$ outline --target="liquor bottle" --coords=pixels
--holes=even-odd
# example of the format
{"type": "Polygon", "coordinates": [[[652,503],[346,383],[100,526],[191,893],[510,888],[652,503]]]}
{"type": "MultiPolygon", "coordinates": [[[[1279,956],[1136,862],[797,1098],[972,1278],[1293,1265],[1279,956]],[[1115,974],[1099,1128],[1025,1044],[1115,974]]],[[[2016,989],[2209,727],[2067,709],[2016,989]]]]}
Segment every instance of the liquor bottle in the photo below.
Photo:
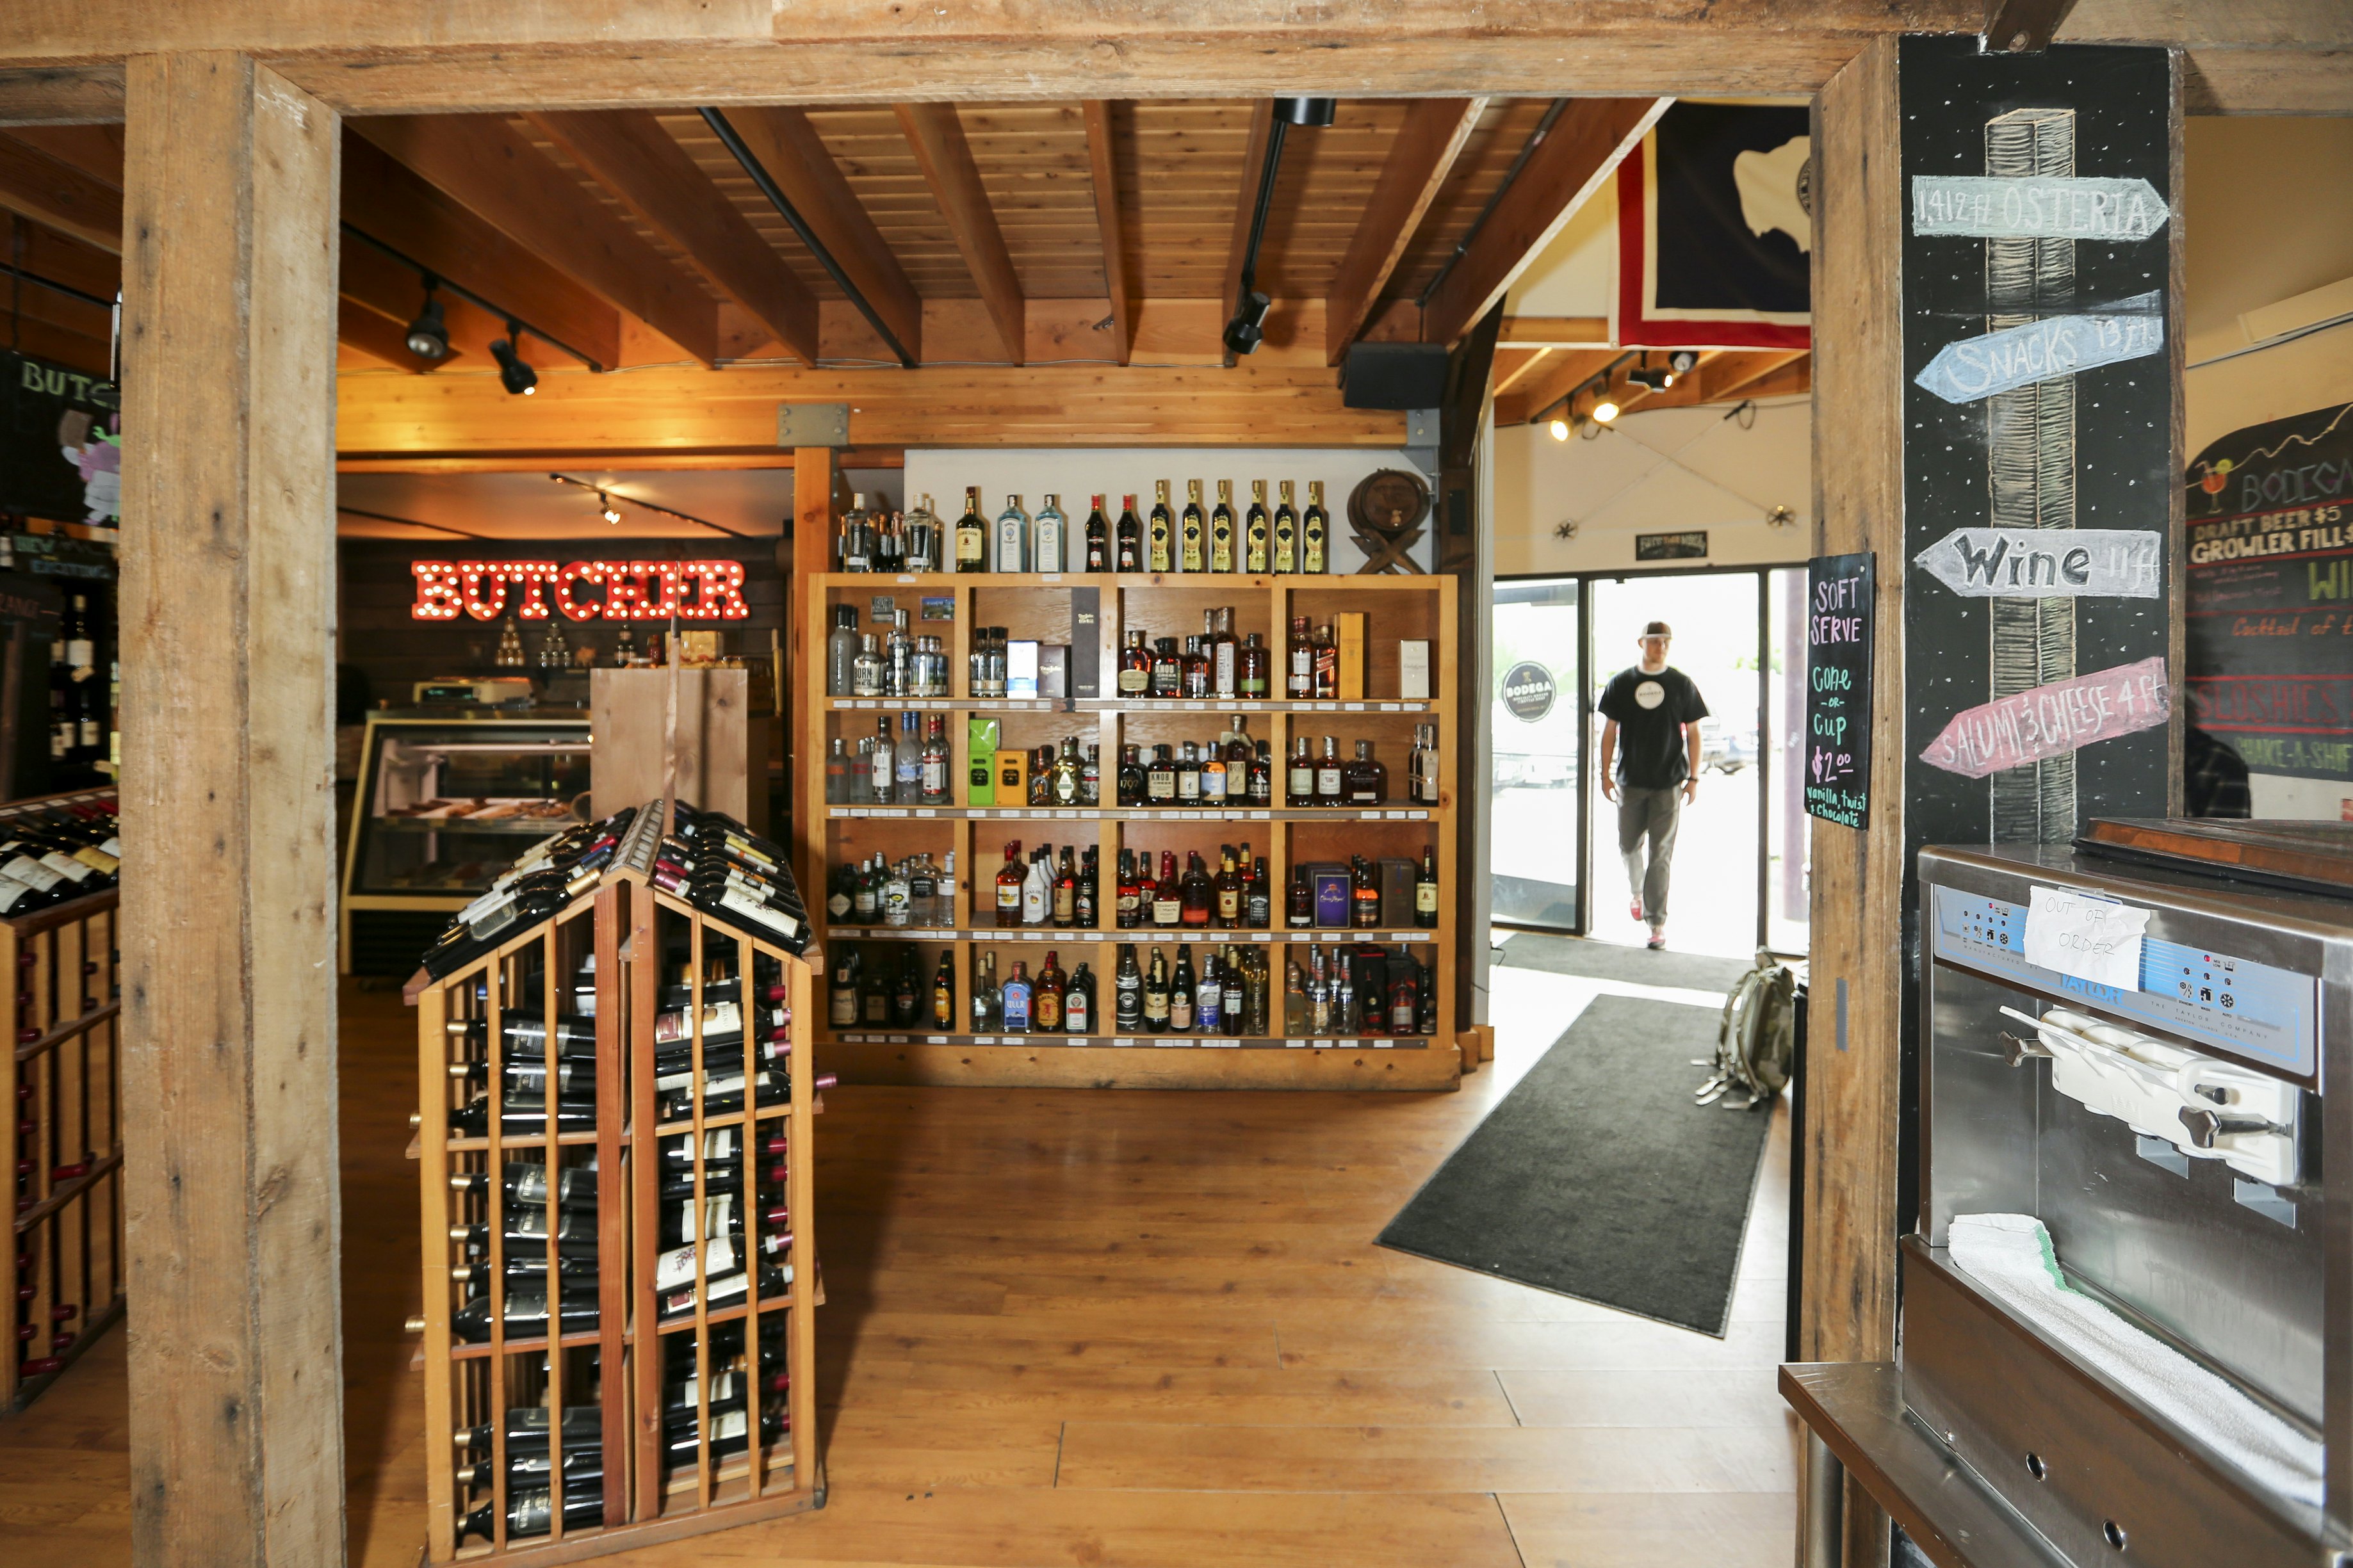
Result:
{"type": "Polygon", "coordinates": [[[1217,1033],[1225,1018],[1224,1000],[1225,985],[1222,960],[1217,948],[1207,950],[1194,995],[1194,1026],[1203,1034],[1217,1033]]]}
{"type": "Polygon", "coordinates": [[[923,788],[925,756],[923,742],[917,731],[917,714],[906,712],[901,715],[900,731],[894,746],[895,785],[894,799],[899,805],[913,804],[922,796],[923,788]]]}
{"type": "Polygon", "coordinates": [[[1205,928],[1209,925],[1216,904],[1216,888],[1201,856],[1197,852],[1188,852],[1187,868],[1179,887],[1181,926],[1205,928]]]}
{"type": "Polygon", "coordinates": [[[1171,1005],[1169,977],[1162,951],[1155,947],[1142,983],[1142,1006],[1143,1026],[1145,1031],[1155,1034],[1168,1032],[1170,1026],[1171,1005]]]}
{"type": "Polygon", "coordinates": [[[944,951],[932,984],[932,1027],[944,1031],[955,1029],[956,1021],[956,986],[952,952],[944,951]]]}
{"type": "Polygon", "coordinates": [[[1145,559],[1143,525],[1136,513],[1134,494],[1124,494],[1123,510],[1115,527],[1113,568],[1121,573],[1133,573],[1144,570],[1145,559]]]}
{"type": "Polygon", "coordinates": [[[1049,949],[1035,984],[1030,1005],[1035,1033],[1064,1033],[1063,1008],[1068,979],[1059,965],[1057,950],[1049,949]]]}
{"type": "Polygon", "coordinates": [[[1308,929],[1313,925],[1314,907],[1313,893],[1303,863],[1293,867],[1293,879],[1287,892],[1286,927],[1290,929],[1308,929]]]}
{"type": "Polygon", "coordinates": [[[1091,742],[1084,746],[1083,756],[1079,768],[1078,802],[1082,806],[1099,806],[1102,778],[1098,743],[1091,742]]]}
{"type": "Polygon", "coordinates": [[[1083,544],[1083,570],[1091,574],[1110,572],[1112,557],[1109,525],[1104,515],[1104,497],[1101,494],[1092,495],[1091,512],[1084,525],[1083,544]]]}
{"type": "Polygon", "coordinates": [[[1434,1036],[1438,1028],[1438,1007],[1435,970],[1431,967],[1417,964],[1418,1002],[1415,1032],[1427,1036],[1434,1036]]]}
{"type": "Polygon", "coordinates": [[[831,1025],[837,1027],[852,1027],[858,1021],[858,996],[860,976],[860,961],[857,946],[844,942],[838,947],[830,971],[828,1016],[831,1025]]]}
{"type": "Polygon", "coordinates": [[[904,570],[918,574],[935,574],[941,569],[942,532],[940,522],[932,508],[932,496],[926,493],[921,496],[920,503],[907,512],[903,521],[903,531],[906,542],[904,570]]]}
{"type": "Polygon", "coordinates": [[[1277,574],[1293,574],[1298,572],[1298,520],[1293,505],[1293,482],[1286,479],[1279,482],[1278,504],[1272,518],[1271,571],[1277,574]]]}
{"type": "Polygon", "coordinates": [[[916,972],[916,952],[911,946],[903,954],[892,987],[891,1021],[895,1027],[912,1026],[916,1021],[919,1008],[919,980],[916,972]]]}
{"type": "Polygon", "coordinates": [[[1202,480],[1187,480],[1187,500],[1178,524],[1179,570],[1187,574],[1200,573],[1206,569],[1205,538],[1206,520],[1202,506],[1202,480]]]}
{"type": "Polygon", "coordinates": [[[1180,806],[1198,805],[1200,799],[1200,773],[1193,742],[1180,742],[1176,763],[1175,799],[1180,806]]]}
{"type": "Polygon", "coordinates": [[[1162,637],[1155,639],[1149,693],[1155,698],[1176,698],[1182,695],[1184,677],[1183,663],[1176,638],[1170,637],[1162,637]]]}
{"type": "Polygon", "coordinates": [[[1252,500],[1243,521],[1243,570],[1251,575],[1264,574],[1269,571],[1270,552],[1269,517],[1265,504],[1267,481],[1254,479],[1251,482],[1252,500]]]}
{"type": "Polygon", "coordinates": [[[990,569],[1000,574],[1018,574],[1031,570],[1029,556],[1031,518],[1023,510],[1018,494],[1009,494],[1006,508],[997,518],[990,569]]]}
{"type": "Polygon", "coordinates": [[[1258,633],[1252,632],[1246,635],[1236,654],[1236,693],[1243,699],[1263,699],[1270,694],[1271,655],[1258,633]]]}
{"type": "Polygon", "coordinates": [[[1166,1026],[1169,1033],[1188,1033],[1194,1027],[1198,986],[1198,978],[1191,960],[1189,944],[1179,943],[1174,972],[1169,977],[1166,1005],[1166,1026]]]}
{"type": "Polygon", "coordinates": [[[1205,805],[1223,806],[1229,798],[1230,771],[1219,747],[1212,743],[1206,747],[1201,756],[1199,771],[1199,799],[1205,805]]]}
{"type": "Polygon", "coordinates": [[[1146,787],[1145,768],[1141,759],[1141,748],[1137,743],[1130,742],[1123,744],[1121,761],[1115,778],[1115,801],[1119,806],[1134,806],[1144,804],[1146,787]]]}
{"type": "Polygon", "coordinates": [[[1054,876],[1050,847],[1041,846],[1032,856],[1024,876],[1021,890],[1021,924],[1028,927],[1042,927],[1049,923],[1053,905],[1054,876]]]}
{"type": "Polygon", "coordinates": [[[1079,782],[1080,767],[1076,735],[1066,736],[1051,765],[1048,782],[1048,793],[1051,803],[1060,805],[1078,805],[1080,791],[1079,782]]]}
{"type": "Polygon", "coordinates": [[[984,1035],[994,1030],[1001,1015],[1001,990],[996,979],[996,956],[994,951],[985,951],[981,956],[981,967],[975,981],[971,1001],[972,1032],[984,1035]]]}
{"type": "Polygon", "coordinates": [[[1222,929],[1238,929],[1243,924],[1245,883],[1238,868],[1234,847],[1221,845],[1220,868],[1214,883],[1214,924],[1222,929]]]}
{"type": "Polygon", "coordinates": [[[1312,697],[1319,701],[1338,698],[1338,652],[1336,639],[1332,626],[1328,624],[1317,628],[1313,645],[1312,673],[1312,697]]]}
{"type": "Polygon", "coordinates": [[[1185,640],[1185,649],[1181,664],[1181,696],[1190,700],[1204,700],[1211,696],[1212,667],[1204,637],[1189,636],[1185,640]]]}
{"type": "Polygon", "coordinates": [[[965,508],[955,529],[955,570],[959,573],[978,573],[987,570],[989,531],[979,511],[979,487],[967,487],[965,508]]]}
{"type": "Polygon", "coordinates": [[[919,759],[920,781],[917,799],[923,805],[944,805],[949,802],[949,779],[952,758],[946,734],[944,715],[934,713],[928,717],[927,731],[919,759]]]}
{"type": "MultiPolygon", "coordinates": [[[[833,626],[828,637],[828,695],[837,697],[852,695],[853,664],[858,647],[858,612],[853,605],[837,605],[833,611],[833,626]]],[[[624,622],[622,627],[625,632],[628,629],[628,623],[624,622]]]]}
{"type": "Polygon", "coordinates": [[[861,982],[859,995],[860,1023],[871,1026],[888,1026],[890,1016],[890,983],[881,963],[877,963],[867,969],[861,982]]]}
{"type": "Polygon", "coordinates": [[[1306,616],[1296,616],[1292,620],[1287,658],[1286,699],[1296,700],[1311,700],[1314,695],[1314,647],[1306,616]]]}
{"type": "Polygon", "coordinates": [[[1152,574],[1167,574],[1174,570],[1174,544],[1175,522],[1168,503],[1169,480],[1155,481],[1156,500],[1149,516],[1147,569],[1152,574]]]}
{"type": "Polygon", "coordinates": [[[1210,572],[1230,574],[1235,569],[1235,542],[1236,521],[1231,501],[1231,480],[1220,479],[1218,482],[1218,500],[1209,516],[1208,538],[1208,568],[1210,572]]]}
{"type": "Polygon", "coordinates": [[[1155,920],[1155,908],[1157,897],[1157,882],[1153,874],[1153,862],[1150,851],[1138,851],[1136,857],[1135,885],[1137,897],[1135,924],[1138,929],[1153,926],[1155,920]]]}
{"type": "Polygon", "coordinates": [[[1165,743],[1155,745],[1155,756],[1146,772],[1145,800],[1147,805],[1154,806],[1174,805],[1176,796],[1176,771],[1171,756],[1171,747],[1165,743]]]}
{"type": "Polygon", "coordinates": [[[1064,1027],[1067,1034],[1084,1035],[1092,1033],[1094,1019],[1094,979],[1086,962],[1081,961],[1071,977],[1063,1005],[1064,1027]]]}
{"type": "Polygon", "coordinates": [[[1322,753],[1315,769],[1314,804],[1319,806],[1334,806],[1342,804],[1345,771],[1337,755],[1335,737],[1326,735],[1322,738],[1322,753]]]}
{"type": "Polygon", "coordinates": [[[1269,806],[1272,804],[1274,767],[1269,742],[1262,740],[1256,742],[1254,753],[1248,763],[1247,796],[1252,806],[1269,806]]]}
{"type": "Polygon", "coordinates": [[[1320,943],[1310,943],[1305,992],[1308,1001],[1308,1033],[1318,1036],[1333,1033],[1332,988],[1326,974],[1324,952],[1320,943]]]}
{"type": "Polygon", "coordinates": [[[1366,739],[1355,742],[1355,759],[1344,769],[1343,786],[1345,803],[1351,805],[1376,805],[1387,800],[1388,784],[1386,768],[1372,754],[1373,742],[1366,739]]]}
{"type": "Polygon", "coordinates": [[[1165,850],[1161,853],[1159,873],[1156,881],[1152,922],[1155,929],[1174,930],[1181,925],[1183,892],[1178,877],[1174,851],[1165,850]]]}
{"type": "Polygon", "coordinates": [[[1375,868],[1369,860],[1361,857],[1353,857],[1351,870],[1351,924],[1357,929],[1375,929],[1380,924],[1380,892],[1375,868]]]}
{"type": "Polygon", "coordinates": [[[860,634],[859,650],[852,656],[852,695],[879,697],[883,694],[885,665],[878,635],[871,633],[860,634]]]}
{"type": "Polygon", "coordinates": [[[1009,976],[1003,985],[1001,994],[1001,1028],[1008,1033],[1027,1033],[1030,1031],[1033,986],[1027,973],[1025,961],[1014,960],[1009,976]]]}
{"type": "Polygon", "coordinates": [[[1248,977],[1254,965],[1254,960],[1239,948],[1229,947],[1219,967],[1224,988],[1221,999],[1221,1012],[1227,1029],[1239,1033],[1262,1034],[1264,1029],[1250,1027],[1247,1016],[1248,977]]]}
{"type": "Polygon", "coordinates": [[[1058,494],[1048,493],[1043,496],[1043,504],[1034,521],[1030,569],[1041,573],[1059,573],[1067,569],[1068,520],[1059,507],[1058,494]]]}
{"type": "Polygon", "coordinates": [[[1098,847],[1090,845],[1083,852],[1073,891],[1072,925],[1082,929],[1099,929],[1098,847]]]}
{"type": "Polygon", "coordinates": [[[1271,928],[1271,889],[1269,862],[1262,858],[1252,860],[1250,846],[1246,842],[1240,846],[1244,881],[1244,925],[1250,929],[1265,930],[1271,928]]]}
{"type": "Polygon", "coordinates": [[[1119,943],[1114,975],[1114,1028],[1121,1033],[1134,1033],[1142,1027],[1144,983],[1134,942],[1119,943]]]}
{"type": "Polygon", "coordinates": [[[1134,929],[1140,922],[1138,913],[1138,889],[1134,850],[1124,847],[1120,850],[1116,870],[1114,914],[1115,929],[1134,929]]]}
{"type": "Polygon", "coordinates": [[[1138,697],[1145,695],[1150,689],[1154,659],[1151,651],[1146,645],[1146,634],[1140,630],[1130,630],[1125,635],[1125,644],[1121,652],[1116,679],[1118,691],[1124,697],[1138,697]]]}
{"type": "Polygon", "coordinates": [[[872,754],[872,773],[871,787],[876,804],[889,805],[894,802],[896,784],[896,761],[890,718],[886,715],[877,718],[878,733],[872,754]]]}
{"type": "Polygon", "coordinates": [[[1327,549],[1328,521],[1323,506],[1323,482],[1314,479],[1308,485],[1308,504],[1301,521],[1300,540],[1300,570],[1303,574],[1320,574],[1328,572],[1327,549]]]}
{"type": "Polygon", "coordinates": [[[1078,879],[1072,846],[1065,845],[1060,847],[1060,866],[1052,887],[1051,924],[1061,929],[1071,929],[1077,922],[1077,903],[1078,879]]]}
{"type": "Polygon", "coordinates": [[[1435,928],[1439,923],[1439,885],[1434,856],[1434,846],[1426,846],[1415,885],[1415,924],[1421,929],[1435,928]]]}
{"type": "Polygon", "coordinates": [[[1414,1033],[1419,1016],[1419,965],[1407,963],[1391,964],[1388,990],[1387,1026],[1390,1034],[1402,1037],[1414,1033]]]}
{"type": "Polygon", "coordinates": [[[1286,1035],[1295,1037],[1308,1035],[1311,1023],[1306,977],[1295,958],[1286,956],[1283,997],[1283,1028],[1286,1035]]]}
{"type": "Polygon", "coordinates": [[[1016,928],[1021,924],[1024,868],[1020,858],[1021,845],[1018,840],[1007,844],[1004,863],[996,878],[996,925],[1001,929],[1016,928]]]}
{"type": "Polygon", "coordinates": [[[865,506],[864,492],[853,492],[851,507],[843,514],[837,546],[837,569],[845,573],[868,573],[876,569],[873,559],[875,540],[871,518],[865,506]]]}
{"type": "Polygon", "coordinates": [[[1239,695],[1239,661],[1240,643],[1232,632],[1233,608],[1228,605],[1216,611],[1212,618],[1209,646],[1211,670],[1211,694],[1221,699],[1231,699],[1239,695]]]}

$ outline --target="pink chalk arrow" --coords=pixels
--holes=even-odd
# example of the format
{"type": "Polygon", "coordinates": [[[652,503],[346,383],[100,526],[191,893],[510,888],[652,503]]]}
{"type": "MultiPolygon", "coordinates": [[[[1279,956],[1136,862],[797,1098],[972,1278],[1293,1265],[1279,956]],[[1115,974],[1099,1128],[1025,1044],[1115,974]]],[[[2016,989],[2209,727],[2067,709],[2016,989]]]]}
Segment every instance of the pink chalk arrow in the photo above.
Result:
{"type": "Polygon", "coordinates": [[[2163,724],[2169,714],[2169,686],[2163,658],[2154,658],[2032,689],[1957,713],[1920,756],[1928,764],[1973,778],[2063,754],[2090,743],[2163,724]]]}

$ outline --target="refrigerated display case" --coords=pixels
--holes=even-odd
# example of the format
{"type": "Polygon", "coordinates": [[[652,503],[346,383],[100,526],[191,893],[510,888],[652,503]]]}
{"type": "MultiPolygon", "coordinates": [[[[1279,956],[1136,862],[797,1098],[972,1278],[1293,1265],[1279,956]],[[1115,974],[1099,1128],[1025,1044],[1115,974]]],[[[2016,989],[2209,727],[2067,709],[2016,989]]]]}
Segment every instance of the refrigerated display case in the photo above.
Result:
{"type": "Polygon", "coordinates": [[[340,962],[343,973],[406,975],[437,932],[531,843],[585,818],[589,809],[590,725],[586,716],[536,717],[511,713],[428,714],[386,710],[370,714],[364,734],[342,888],[340,962]]]}

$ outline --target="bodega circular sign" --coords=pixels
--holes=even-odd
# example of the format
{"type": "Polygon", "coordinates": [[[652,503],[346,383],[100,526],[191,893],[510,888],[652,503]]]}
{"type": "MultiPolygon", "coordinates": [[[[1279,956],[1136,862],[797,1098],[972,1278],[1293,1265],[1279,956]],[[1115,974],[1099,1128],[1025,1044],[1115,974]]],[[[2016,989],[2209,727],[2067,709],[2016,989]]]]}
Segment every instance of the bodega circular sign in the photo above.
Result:
{"type": "Polygon", "coordinates": [[[1516,719],[1532,723],[1539,721],[1549,713],[1557,694],[1556,684],[1551,673],[1542,665],[1530,661],[1523,661],[1511,668],[1503,678],[1502,695],[1504,706],[1516,719]]]}

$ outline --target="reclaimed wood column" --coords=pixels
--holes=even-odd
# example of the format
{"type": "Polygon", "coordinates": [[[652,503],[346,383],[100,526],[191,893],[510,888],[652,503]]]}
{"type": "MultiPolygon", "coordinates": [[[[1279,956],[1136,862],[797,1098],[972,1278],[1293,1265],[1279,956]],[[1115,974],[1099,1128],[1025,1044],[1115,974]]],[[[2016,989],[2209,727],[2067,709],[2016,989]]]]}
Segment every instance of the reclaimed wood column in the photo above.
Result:
{"type": "Polygon", "coordinates": [[[271,71],[236,53],[133,57],[127,73],[121,626],[124,1074],[133,1560],[140,1564],[336,1565],[344,1556],[332,784],[332,481],[338,179],[336,114],[271,71]]]}

